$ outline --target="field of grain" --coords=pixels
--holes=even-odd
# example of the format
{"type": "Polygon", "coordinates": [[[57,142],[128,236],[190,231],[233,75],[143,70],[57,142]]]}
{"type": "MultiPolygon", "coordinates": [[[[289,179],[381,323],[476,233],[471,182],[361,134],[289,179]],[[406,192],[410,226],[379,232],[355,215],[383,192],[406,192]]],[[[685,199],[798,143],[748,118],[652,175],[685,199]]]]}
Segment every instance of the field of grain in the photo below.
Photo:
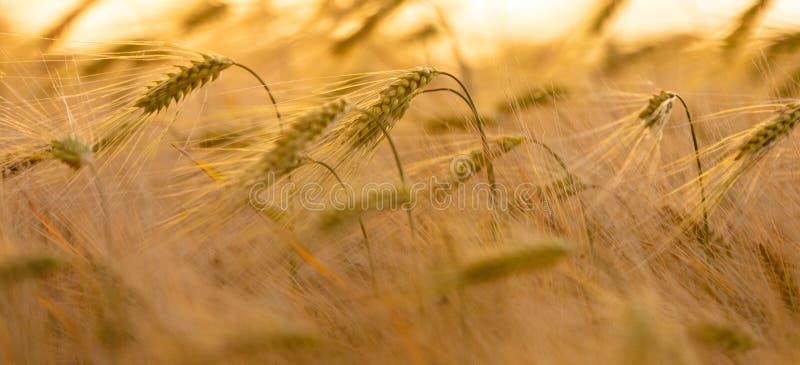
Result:
{"type": "Polygon", "coordinates": [[[725,25],[710,31],[663,30],[660,34],[620,34],[613,26],[638,0],[596,0],[567,20],[570,30],[555,38],[498,37],[479,44],[455,14],[465,3],[450,0],[186,1],[126,14],[125,0],[52,1],[35,32],[21,19],[25,1],[0,2],[0,364],[495,364],[791,364],[800,362],[800,149],[794,130],[800,118],[800,22],[774,22],[779,0],[749,0],[744,8],[719,13],[725,25]]]}

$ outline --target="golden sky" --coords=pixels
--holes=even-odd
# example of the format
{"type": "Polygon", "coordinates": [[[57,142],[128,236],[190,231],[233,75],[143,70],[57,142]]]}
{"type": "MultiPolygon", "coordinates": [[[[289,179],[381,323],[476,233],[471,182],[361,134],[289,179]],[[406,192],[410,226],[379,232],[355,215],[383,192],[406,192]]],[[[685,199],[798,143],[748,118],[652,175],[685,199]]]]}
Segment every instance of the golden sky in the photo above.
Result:
{"type": "MultiPolygon", "coordinates": [[[[536,40],[551,38],[565,33],[586,16],[596,2],[591,0],[443,0],[437,2],[446,4],[452,22],[457,28],[461,37],[468,42],[476,42],[489,45],[499,39],[536,40]]],[[[610,29],[613,34],[620,36],[644,35],[653,33],[691,30],[713,35],[725,32],[730,20],[751,4],[753,0],[631,0],[610,29]]],[[[130,34],[139,31],[158,29],[159,23],[152,21],[170,7],[181,6],[186,1],[144,0],[102,0],[73,28],[72,38],[88,41],[104,41],[121,29],[130,34]]],[[[78,0],[1,0],[0,5],[9,20],[14,20],[20,33],[35,34],[57,17],[75,4],[78,0]]],[[[766,28],[789,27],[800,27],[800,0],[776,0],[765,21],[766,28]]],[[[316,0],[272,0],[285,13],[307,11],[316,0]]],[[[247,4],[250,0],[234,0],[227,2],[247,4]]],[[[411,22],[416,16],[405,14],[411,22]]]]}

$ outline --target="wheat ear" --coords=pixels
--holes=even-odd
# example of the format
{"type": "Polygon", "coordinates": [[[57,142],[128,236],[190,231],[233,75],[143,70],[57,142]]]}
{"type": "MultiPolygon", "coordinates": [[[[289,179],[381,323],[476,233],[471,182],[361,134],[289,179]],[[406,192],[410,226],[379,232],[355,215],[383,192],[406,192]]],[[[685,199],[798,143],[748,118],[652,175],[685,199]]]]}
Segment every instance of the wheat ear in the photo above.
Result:
{"type": "Polygon", "coordinates": [[[279,178],[299,166],[302,158],[302,153],[307,146],[333,124],[350,110],[350,105],[346,100],[339,99],[325,104],[321,107],[301,115],[296,123],[285,133],[280,137],[273,148],[262,156],[260,160],[249,170],[248,175],[259,175],[273,173],[275,178],[279,178]]]}
{"type": "Polygon", "coordinates": [[[28,279],[41,278],[48,276],[64,266],[64,262],[58,258],[48,255],[31,255],[17,258],[7,258],[0,262],[0,289],[4,289],[14,284],[28,279]]]}
{"type": "Polygon", "coordinates": [[[489,257],[484,258],[465,264],[456,271],[446,276],[439,283],[439,290],[445,290],[489,282],[501,279],[528,271],[547,268],[553,265],[566,256],[570,252],[569,245],[559,240],[545,240],[532,245],[527,245],[497,253],[489,257]]]}
{"type": "Polygon", "coordinates": [[[232,66],[242,68],[256,78],[268,94],[276,113],[277,119],[281,121],[281,116],[278,110],[276,101],[270,89],[259,75],[253,70],[224,56],[214,56],[202,54],[202,60],[191,61],[191,66],[178,66],[179,72],[167,74],[168,78],[149,88],[146,94],[141,97],[134,103],[135,107],[140,108],[147,114],[156,113],[168,107],[173,101],[178,102],[207,83],[216,80],[221,72],[232,66]]]}
{"type": "Polygon", "coordinates": [[[203,55],[200,61],[192,61],[190,66],[176,66],[181,70],[176,73],[169,73],[167,79],[159,82],[155,85],[149,88],[146,94],[137,100],[134,104],[135,107],[140,108],[147,114],[156,113],[163,109],[168,107],[173,101],[178,102],[195,90],[198,89],[210,81],[216,80],[222,71],[228,68],[235,63],[227,57],[217,56],[203,55]]]}
{"type": "Polygon", "coordinates": [[[800,103],[793,103],[786,106],[785,110],[771,122],[764,125],[760,128],[747,140],[738,148],[734,160],[750,159],[759,157],[773,146],[778,141],[789,134],[800,121],[800,103]]]}
{"type": "Polygon", "coordinates": [[[724,40],[725,47],[732,50],[739,47],[740,44],[751,34],[758,24],[760,20],[772,4],[773,0],[756,0],[738,19],[736,27],[724,40]]]}

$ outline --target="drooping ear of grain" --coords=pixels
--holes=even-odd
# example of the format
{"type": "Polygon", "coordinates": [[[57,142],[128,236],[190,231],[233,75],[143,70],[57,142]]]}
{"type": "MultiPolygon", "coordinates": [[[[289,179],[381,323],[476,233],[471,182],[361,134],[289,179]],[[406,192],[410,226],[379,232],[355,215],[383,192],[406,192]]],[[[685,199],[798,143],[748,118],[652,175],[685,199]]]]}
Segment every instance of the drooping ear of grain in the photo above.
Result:
{"type": "Polygon", "coordinates": [[[548,184],[538,190],[541,199],[551,198],[560,201],[581,193],[586,189],[586,185],[584,185],[576,175],[567,175],[548,184]]]}
{"type": "MultiPolygon", "coordinates": [[[[483,148],[476,148],[465,153],[456,154],[451,158],[450,173],[454,179],[453,183],[458,184],[464,182],[485,168],[487,161],[483,148]]],[[[490,159],[495,159],[512,150],[516,147],[525,142],[527,138],[520,136],[501,136],[491,141],[489,147],[490,159]]]]}
{"type": "Polygon", "coordinates": [[[772,4],[773,0],[756,0],[745,12],[741,14],[737,21],[735,28],[724,40],[725,47],[728,49],[734,49],[740,46],[752,33],[754,29],[758,26],[761,19],[772,4]]]}
{"type": "Polygon", "coordinates": [[[754,341],[751,335],[743,331],[732,326],[714,323],[702,323],[694,325],[689,328],[689,332],[692,338],[704,345],[708,346],[717,347],[730,351],[746,351],[754,346],[754,341]]]}
{"type": "Polygon", "coordinates": [[[758,250],[759,256],[763,267],[773,285],[778,292],[782,300],[788,309],[794,312],[800,312],[800,283],[794,274],[796,268],[796,264],[786,259],[776,252],[764,244],[758,244],[758,250]]]}
{"type": "Polygon", "coordinates": [[[297,167],[300,161],[302,153],[308,145],[321,135],[333,124],[349,111],[349,104],[345,101],[340,99],[328,103],[299,117],[298,121],[293,124],[291,129],[281,136],[273,149],[266,153],[256,165],[251,168],[249,174],[258,175],[272,173],[279,177],[297,167]]]}
{"type": "Polygon", "coordinates": [[[390,15],[406,1],[404,0],[385,0],[383,5],[376,11],[365,19],[357,30],[335,44],[332,50],[334,54],[340,55],[345,53],[351,49],[355,45],[369,36],[377,27],[380,23],[390,15]]]}
{"type": "Polygon", "coordinates": [[[605,2],[591,18],[587,30],[588,34],[595,35],[602,34],[605,29],[615,16],[625,4],[627,0],[605,0],[605,2]]]}
{"type": "Polygon", "coordinates": [[[60,37],[75,21],[77,19],[99,0],[84,0],[80,3],[62,18],[43,36],[49,41],[56,38],[60,37]]]}
{"type": "Polygon", "coordinates": [[[85,144],[75,137],[68,137],[61,140],[54,140],[51,144],[51,152],[54,158],[77,170],[86,162],[91,160],[93,156],[93,151],[91,146],[85,144]]]}
{"type": "Polygon", "coordinates": [[[431,82],[436,73],[434,69],[427,67],[422,67],[410,71],[397,78],[379,92],[378,98],[369,105],[366,110],[371,113],[363,113],[353,120],[344,125],[342,131],[344,140],[349,142],[354,149],[361,149],[373,146],[380,140],[381,134],[379,123],[388,131],[392,128],[395,122],[402,118],[409,107],[412,99],[426,86],[431,82]]]}
{"type": "Polygon", "coordinates": [[[16,283],[29,279],[41,278],[53,273],[64,265],[61,261],[52,256],[44,255],[33,255],[20,257],[3,259],[0,263],[0,288],[5,288],[16,283]]]}
{"type": "Polygon", "coordinates": [[[557,240],[546,240],[529,245],[509,249],[463,265],[453,275],[448,277],[441,283],[442,289],[472,285],[499,280],[514,275],[534,270],[548,268],[569,254],[569,246],[564,242],[557,240]]]}
{"type": "Polygon", "coordinates": [[[659,94],[655,94],[648,100],[648,104],[642,109],[638,115],[638,119],[642,121],[646,127],[650,128],[655,126],[658,127],[662,126],[670,116],[674,101],[676,97],[676,95],[662,90],[659,94]]]}
{"type": "Polygon", "coordinates": [[[192,61],[192,66],[179,66],[180,72],[168,74],[168,78],[149,88],[146,94],[136,101],[134,106],[141,109],[147,114],[156,113],[170,105],[173,100],[177,102],[187,96],[193,91],[200,88],[208,82],[216,79],[222,71],[232,66],[234,62],[226,57],[203,55],[203,60],[199,61],[192,61]]]}
{"type": "Polygon", "coordinates": [[[1,165],[2,173],[2,178],[11,178],[27,170],[41,162],[46,160],[51,157],[50,145],[40,145],[33,148],[32,152],[27,151],[16,153],[11,153],[6,156],[1,165]]]}
{"type": "Polygon", "coordinates": [[[190,31],[203,25],[225,16],[229,10],[229,5],[226,3],[214,0],[208,0],[201,3],[183,20],[182,24],[185,31],[190,31]]]}
{"type": "Polygon", "coordinates": [[[503,102],[498,105],[497,110],[506,113],[512,113],[518,109],[524,110],[536,106],[544,106],[552,103],[556,100],[561,99],[567,96],[569,92],[566,87],[559,85],[548,85],[550,86],[533,88],[517,95],[509,102],[503,102]]]}
{"type": "Polygon", "coordinates": [[[746,157],[752,156],[756,156],[769,149],[778,141],[789,134],[800,121],[800,103],[793,103],[786,106],[782,112],[772,121],[757,129],[753,135],[739,147],[736,153],[735,160],[739,160],[746,157]]]}

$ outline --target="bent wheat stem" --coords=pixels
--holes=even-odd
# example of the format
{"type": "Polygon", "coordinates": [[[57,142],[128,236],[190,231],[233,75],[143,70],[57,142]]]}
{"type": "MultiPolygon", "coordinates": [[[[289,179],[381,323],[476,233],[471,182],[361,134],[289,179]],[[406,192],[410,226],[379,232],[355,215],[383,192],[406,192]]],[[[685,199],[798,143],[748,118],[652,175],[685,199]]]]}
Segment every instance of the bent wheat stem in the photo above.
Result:
{"type": "Polygon", "coordinates": [[[709,255],[710,253],[709,249],[710,227],[708,220],[708,210],[706,204],[706,200],[705,187],[703,181],[703,170],[700,158],[699,149],[694,124],[686,102],[681,96],[675,93],[672,93],[681,103],[684,109],[689,125],[695,156],[696,168],[698,176],[698,183],[700,190],[703,225],[703,244],[706,250],[706,254],[709,255]]]}
{"type": "MultiPolygon", "coordinates": [[[[357,218],[364,241],[364,244],[368,260],[371,281],[371,285],[374,293],[377,293],[377,286],[374,267],[374,261],[372,256],[370,242],[367,233],[365,225],[363,221],[362,215],[360,211],[357,218]]],[[[309,162],[323,167],[331,173],[340,185],[345,186],[344,182],[332,166],[322,161],[306,157],[309,162]]]]}
{"type": "MultiPolygon", "coordinates": [[[[399,176],[401,180],[402,188],[405,193],[408,193],[408,186],[406,177],[398,151],[392,137],[388,132],[386,128],[382,123],[379,122],[374,124],[376,124],[385,138],[386,138],[391,149],[398,171],[399,176]]],[[[411,208],[409,205],[406,211],[408,216],[409,226],[412,234],[415,232],[412,214],[411,213],[411,208]]],[[[370,111],[354,107],[354,110],[358,111],[367,115],[374,120],[378,120],[378,116],[370,111]]]]}
{"type": "Polygon", "coordinates": [[[278,109],[276,100],[273,94],[270,89],[260,76],[256,72],[250,68],[235,61],[232,65],[243,69],[256,78],[267,93],[269,97],[275,111],[276,117],[281,125],[281,129],[283,128],[281,115],[278,109]]]}
{"type": "Polygon", "coordinates": [[[476,125],[480,134],[482,146],[487,157],[487,178],[489,181],[491,192],[496,204],[497,189],[493,163],[489,157],[490,149],[483,122],[478,112],[473,99],[468,89],[460,79],[450,73],[441,71],[435,71],[435,73],[448,77],[455,81],[460,87],[464,93],[465,100],[469,106],[473,113],[476,121],[476,125]]]}

